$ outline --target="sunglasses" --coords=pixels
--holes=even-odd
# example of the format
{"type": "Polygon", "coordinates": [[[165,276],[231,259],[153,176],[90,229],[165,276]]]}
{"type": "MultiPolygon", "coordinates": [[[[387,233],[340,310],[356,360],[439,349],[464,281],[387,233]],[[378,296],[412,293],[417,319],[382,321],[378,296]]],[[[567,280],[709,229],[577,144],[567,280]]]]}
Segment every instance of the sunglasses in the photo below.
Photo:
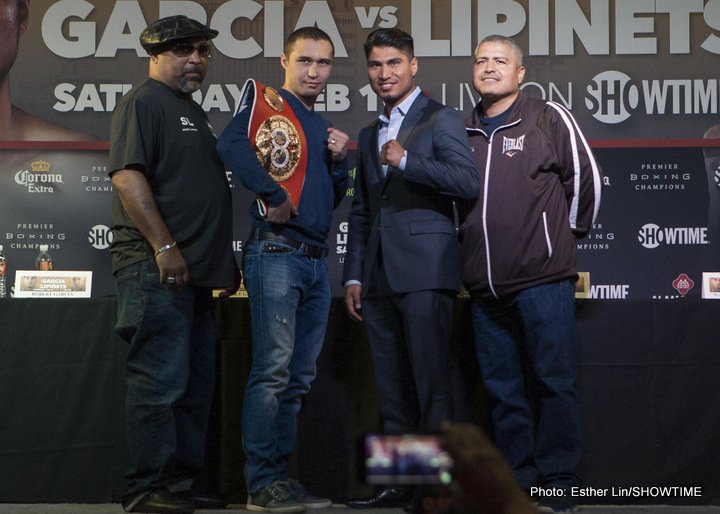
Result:
{"type": "Polygon", "coordinates": [[[200,57],[207,58],[211,57],[211,46],[208,42],[195,44],[188,42],[179,42],[171,45],[168,48],[174,55],[181,58],[191,56],[196,50],[200,57]]]}

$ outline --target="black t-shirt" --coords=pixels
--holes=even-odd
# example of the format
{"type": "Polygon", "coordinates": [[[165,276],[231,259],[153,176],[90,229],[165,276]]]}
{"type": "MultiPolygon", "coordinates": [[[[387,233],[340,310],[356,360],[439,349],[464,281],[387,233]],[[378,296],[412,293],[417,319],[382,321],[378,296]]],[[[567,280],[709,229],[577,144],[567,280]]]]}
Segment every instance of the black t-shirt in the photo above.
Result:
{"type": "Polygon", "coordinates": [[[508,119],[510,113],[512,109],[508,108],[507,110],[500,114],[493,117],[488,117],[484,116],[480,117],[480,121],[482,124],[485,131],[489,136],[508,119]]]}
{"type": "MultiPolygon", "coordinates": [[[[224,166],[215,150],[216,138],[201,107],[188,96],[174,91],[158,81],[147,79],[122,98],[114,111],[111,128],[110,173],[134,165],[142,165],[161,214],[189,266],[192,285],[208,287],[230,287],[233,283],[235,274],[232,247],[232,224],[231,195],[224,166]]],[[[114,238],[111,248],[113,272],[152,256],[152,249],[130,219],[120,201],[118,193],[114,190],[112,212],[114,238]]]]}

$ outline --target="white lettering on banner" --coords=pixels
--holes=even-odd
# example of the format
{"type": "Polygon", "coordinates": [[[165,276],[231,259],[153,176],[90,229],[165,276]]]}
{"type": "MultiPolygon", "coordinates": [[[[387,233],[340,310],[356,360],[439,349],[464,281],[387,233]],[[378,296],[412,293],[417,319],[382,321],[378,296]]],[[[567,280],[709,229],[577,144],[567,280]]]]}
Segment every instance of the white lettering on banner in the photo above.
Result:
{"type": "MultiPolygon", "coordinates": [[[[45,232],[41,232],[47,228],[28,228],[34,225],[18,224],[17,228],[18,232],[5,232],[4,239],[10,243],[10,247],[14,249],[36,249],[42,243],[48,244],[50,250],[58,249],[62,246],[55,241],[66,241],[66,233],[45,232]]],[[[49,224],[49,230],[53,229],[52,224],[49,224]]]]}
{"type": "Polygon", "coordinates": [[[318,96],[315,105],[315,110],[319,112],[342,112],[347,111],[350,107],[350,102],[349,97],[350,91],[349,87],[343,84],[328,84],[326,87],[325,92],[318,96]]]}
{"type": "MultiPolygon", "coordinates": [[[[121,96],[131,90],[133,84],[94,84],[90,83],[82,84],[60,83],[55,88],[55,97],[57,101],[53,106],[54,110],[62,112],[79,112],[91,110],[97,112],[112,112],[121,96]]],[[[205,92],[197,91],[193,94],[193,99],[202,106],[205,111],[234,112],[240,99],[240,89],[237,84],[209,84],[205,92]]],[[[350,108],[350,88],[343,84],[328,84],[323,94],[319,95],[315,105],[315,110],[323,112],[344,112],[350,108]]]]}
{"type": "Polygon", "coordinates": [[[338,227],[339,232],[336,233],[336,255],[343,255],[347,253],[348,231],[348,222],[341,222],[338,227]]]}
{"type": "Polygon", "coordinates": [[[692,180],[692,175],[686,172],[672,171],[680,169],[677,163],[645,163],[641,165],[641,170],[653,171],[646,173],[630,173],[629,178],[630,182],[635,183],[634,188],[637,191],[683,191],[687,188],[685,184],[692,180]]]}
{"type": "MultiPolygon", "coordinates": [[[[86,21],[96,5],[86,0],[60,0],[47,9],[42,22],[42,36],[47,48],[57,55],[65,58],[100,57],[115,57],[118,50],[134,50],[139,57],[147,55],[139,43],[139,35],[148,23],[137,0],[116,1],[104,30],[98,43],[97,25],[96,21],[86,21]],[[67,23],[67,38],[62,29],[67,23]]],[[[264,19],[265,48],[264,57],[276,57],[280,55],[284,40],[284,32],[282,24],[284,2],[268,0],[262,3],[248,0],[231,0],[219,5],[208,25],[220,32],[214,43],[215,48],[226,56],[239,59],[252,58],[264,51],[252,37],[241,40],[232,35],[232,24],[239,19],[254,20],[261,11],[266,8],[264,19]]],[[[328,33],[335,45],[335,57],[348,57],[346,49],[327,1],[307,1],[303,6],[295,26],[316,26],[328,33]]],[[[208,18],[204,7],[196,2],[187,1],[159,0],[160,17],[175,14],[185,14],[206,23],[208,18]]]]}
{"type": "MultiPolygon", "coordinates": [[[[720,113],[720,79],[646,79],[641,81],[640,86],[636,85],[628,75],[615,71],[606,71],[597,74],[586,88],[585,106],[596,120],[608,124],[617,124],[626,120],[636,113],[651,115],[679,114],[683,115],[716,114],[720,113]]],[[[54,91],[56,100],[52,109],[61,112],[112,112],[120,98],[131,89],[132,84],[76,84],[64,82],[56,85],[54,91]]],[[[235,83],[223,84],[208,84],[206,91],[196,91],[192,97],[207,111],[234,112],[240,99],[240,88],[235,83]]],[[[521,86],[523,90],[536,97],[557,102],[573,111],[573,84],[527,82],[521,86]]],[[[351,90],[347,84],[332,83],[327,85],[325,91],[316,99],[315,110],[319,112],[347,112],[351,106],[351,90]]],[[[478,101],[469,82],[450,84],[443,82],[440,86],[440,102],[462,111],[472,107],[478,101]]],[[[365,100],[367,112],[376,112],[378,108],[378,98],[368,83],[357,91],[365,100]]]]}
{"type": "Polygon", "coordinates": [[[616,285],[591,285],[589,294],[588,294],[587,298],[592,299],[626,299],[629,293],[630,284],[618,284],[616,285]]]}
{"type": "Polygon", "coordinates": [[[398,8],[394,6],[386,6],[382,7],[372,6],[370,7],[354,7],[354,9],[360,25],[364,29],[371,29],[375,27],[382,28],[391,28],[397,26],[398,20],[395,14],[397,12],[398,8]]]}
{"type": "Polygon", "coordinates": [[[708,227],[682,227],[662,228],[655,224],[649,223],[642,226],[638,234],[638,240],[642,246],[649,249],[653,249],[658,247],[662,244],[671,245],[705,245],[710,244],[707,235],[708,227]]]}
{"type": "Polygon", "coordinates": [[[718,80],[685,80],[672,80],[654,81],[642,80],[643,90],[647,114],[665,114],[671,100],[672,101],[671,114],[694,114],[707,113],[714,114],[718,112],[718,80]]]}
{"type": "MultiPolygon", "coordinates": [[[[535,0],[524,6],[516,0],[450,0],[421,0],[396,1],[402,6],[391,4],[353,8],[356,21],[362,29],[397,26],[399,13],[409,4],[410,31],[415,39],[415,53],[421,57],[472,56],[474,44],[485,36],[496,33],[514,37],[527,29],[529,40],[528,55],[574,55],[579,52],[595,55],[652,55],[664,49],[671,54],[688,54],[696,50],[691,47],[691,24],[698,35],[700,49],[712,54],[720,53],[720,0],[635,0],[535,0]],[[449,27],[437,25],[448,22],[431,14],[439,8],[450,10],[449,27]],[[449,30],[450,38],[433,40],[432,33],[449,30]],[[667,42],[667,48],[659,48],[659,42],[667,42]],[[475,6],[476,19],[471,18],[475,6]],[[705,24],[696,29],[695,23],[705,24]]],[[[348,54],[338,26],[347,23],[347,13],[333,14],[330,0],[307,0],[296,7],[295,3],[282,0],[228,0],[220,4],[210,16],[202,0],[157,0],[159,15],[185,14],[209,25],[220,33],[214,42],[217,51],[231,58],[278,57],[282,51],[287,11],[298,12],[293,28],[315,25],[329,34],[335,47],[335,57],[346,58],[348,54]],[[240,40],[231,29],[238,19],[262,26],[262,41],[250,35],[240,40]]],[[[116,0],[107,22],[89,20],[90,15],[101,0],[58,0],[45,12],[42,22],[42,36],[47,49],[64,58],[114,57],[119,50],[134,50],[139,57],[147,55],[137,40],[147,22],[140,6],[140,0],[116,0]],[[103,32],[98,35],[98,26],[104,26],[103,32]]]]}
{"type": "Polygon", "coordinates": [[[96,112],[112,112],[121,96],[128,92],[131,88],[133,84],[83,84],[78,92],[74,97],[73,94],[79,87],[69,83],[60,83],[55,88],[55,97],[57,101],[53,106],[54,110],[61,112],[92,110],[96,112]]]}
{"type": "MultiPolygon", "coordinates": [[[[573,107],[573,82],[568,82],[564,85],[551,82],[545,85],[530,81],[520,85],[521,90],[544,100],[550,100],[561,104],[572,111],[573,107]],[[560,90],[564,87],[565,91],[560,90]]],[[[461,112],[476,105],[480,98],[474,90],[471,82],[463,82],[456,84],[450,84],[450,89],[447,82],[443,82],[440,86],[440,100],[443,104],[454,107],[461,112]],[[453,96],[453,89],[457,87],[457,96],[453,96]]],[[[368,98],[368,112],[377,110],[370,107],[377,104],[377,97],[369,85],[360,90],[361,94],[368,98]]]]}
{"type": "Polygon", "coordinates": [[[609,70],[597,74],[586,88],[585,106],[598,121],[609,124],[616,124],[625,121],[636,111],[644,111],[646,115],[683,114],[717,114],[720,103],[720,94],[719,79],[643,79],[640,86],[636,85],[629,76],[622,72],[609,70]]]}

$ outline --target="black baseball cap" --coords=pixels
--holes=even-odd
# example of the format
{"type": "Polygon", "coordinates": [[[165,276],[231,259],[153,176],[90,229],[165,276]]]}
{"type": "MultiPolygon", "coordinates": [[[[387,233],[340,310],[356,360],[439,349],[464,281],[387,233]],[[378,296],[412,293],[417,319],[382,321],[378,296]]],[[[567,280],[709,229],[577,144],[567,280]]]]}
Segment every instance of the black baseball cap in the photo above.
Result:
{"type": "Polygon", "coordinates": [[[195,20],[189,18],[183,15],[177,15],[159,19],[144,29],[140,36],[140,43],[149,54],[152,50],[180,40],[201,38],[212,39],[218,35],[218,31],[211,29],[195,20]]]}

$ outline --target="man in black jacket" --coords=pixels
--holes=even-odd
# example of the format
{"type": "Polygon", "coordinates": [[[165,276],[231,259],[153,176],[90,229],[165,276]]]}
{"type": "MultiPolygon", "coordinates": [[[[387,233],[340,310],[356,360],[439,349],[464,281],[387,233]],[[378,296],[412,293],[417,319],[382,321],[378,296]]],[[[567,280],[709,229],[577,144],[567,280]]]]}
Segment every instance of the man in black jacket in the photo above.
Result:
{"type": "Polygon", "coordinates": [[[594,222],[600,202],[601,170],[570,112],[556,103],[526,97],[518,88],[525,75],[520,48],[510,38],[491,36],[483,40],[476,49],[473,82],[482,99],[466,121],[470,143],[481,177],[481,190],[478,199],[462,225],[462,279],[471,296],[476,350],[486,389],[492,398],[492,414],[496,443],[510,463],[518,481],[525,490],[540,497],[540,508],[550,512],[571,511],[575,504],[568,490],[579,482],[576,473],[581,451],[579,408],[576,384],[576,340],[574,314],[574,282],[576,278],[576,238],[584,237],[594,222]],[[528,385],[535,397],[527,397],[528,385]]]}

